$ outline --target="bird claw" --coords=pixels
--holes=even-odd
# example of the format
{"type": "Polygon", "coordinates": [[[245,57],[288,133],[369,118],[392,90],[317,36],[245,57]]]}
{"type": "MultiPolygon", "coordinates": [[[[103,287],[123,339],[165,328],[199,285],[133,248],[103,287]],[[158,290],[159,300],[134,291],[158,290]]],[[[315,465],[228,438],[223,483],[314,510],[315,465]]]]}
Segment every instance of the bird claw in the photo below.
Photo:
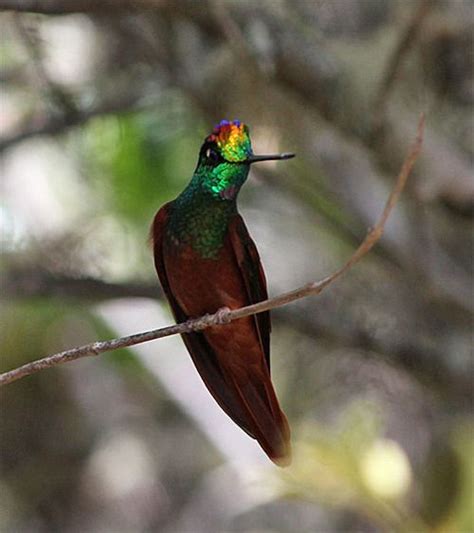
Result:
{"type": "Polygon", "coordinates": [[[216,324],[221,325],[227,324],[231,322],[229,315],[229,314],[231,310],[229,307],[223,307],[219,309],[218,309],[214,316],[215,316],[216,324]]]}

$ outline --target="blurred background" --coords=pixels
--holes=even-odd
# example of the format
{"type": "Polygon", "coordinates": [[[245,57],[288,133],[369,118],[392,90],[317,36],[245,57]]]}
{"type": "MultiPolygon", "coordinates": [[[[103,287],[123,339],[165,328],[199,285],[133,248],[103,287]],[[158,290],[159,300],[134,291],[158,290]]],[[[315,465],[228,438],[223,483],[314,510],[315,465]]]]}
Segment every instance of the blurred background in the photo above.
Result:
{"type": "Polygon", "coordinates": [[[473,531],[473,468],[472,375],[474,180],[472,174],[473,134],[473,2],[469,0],[101,0],[0,0],[1,168],[1,370],[6,370],[62,349],[172,323],[153,268],[147,233],[155,210],[180,192],[192,175],[202,139],[221,118],[240,119],[250,125],[255,153],[295,151],[297,159],[254,167],[240,197],[240,209],[260,251],[272,296],[325,276],[347,259],[377,218],[415,134],[419,113],[427,113],[424,147],[402,199],[376,248],[341,280],[320,295],[273,311],[272,377],[292,428],[295,453],[293,466],[282,471],[271,464],[256,445],[220,412],[201,382],[179,337],[167,339],[46,370],[1,390],[0,530],[7,532],[208,532],[473,531]]]}

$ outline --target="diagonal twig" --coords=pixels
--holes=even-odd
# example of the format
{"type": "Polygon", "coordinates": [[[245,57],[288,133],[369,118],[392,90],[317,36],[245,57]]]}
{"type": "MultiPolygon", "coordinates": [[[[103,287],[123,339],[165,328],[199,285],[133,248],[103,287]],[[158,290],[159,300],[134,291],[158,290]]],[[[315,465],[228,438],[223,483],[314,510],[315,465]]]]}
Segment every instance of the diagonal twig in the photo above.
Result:
{"type": "Polygon", "coordinates": [[[401,35],[391,56],[388,61],[384,75],[374,101],[373,126],[373,136],[379,131],[382,125],[388,100],[396,81],[399,76],[403,61],[418,38],[423,23],[433,6],[432,0],[419,0],[419,3],[411,19],[401,35]]]}
{"type": "Polygon", "coordinates": [[[424,122],[424,115],[421,115],[418,125],[417,136],[403,164],[393,189],[388,198],[382,213],[376,224],[368,233],[364,240],[345,264],[329,276],[319,281],[309,283],[303,286],[273,298],[237,309],[224,312],[221,310],[215,313],[174,325],[128,336],[105,341],[99,341],[57,353],[29,363],[0,375],[0,386],[5,385],[41,370],[81,358],[91,356],[169,336],[197,331],[272,309],[311,295],[317,295],[341,276],[370,251],[382,235],[386,221],[396,204],[421,149],[423,136],[424,122]]]}
{"type": "Polygon", "coordinates": [[[74,115],[77,110],[71,96],[61,87],[51,79],[44,66],[44,55],[41,44],[41,40],[39,36],[37,26],[27,25],[24,15],[15,13],[12,19],[17,32],[29,57],[36,78],[35,83],[40,91],[46,96],[49,104],[53,107],[55,112],[59,112],[65,116],[74,115]]]}

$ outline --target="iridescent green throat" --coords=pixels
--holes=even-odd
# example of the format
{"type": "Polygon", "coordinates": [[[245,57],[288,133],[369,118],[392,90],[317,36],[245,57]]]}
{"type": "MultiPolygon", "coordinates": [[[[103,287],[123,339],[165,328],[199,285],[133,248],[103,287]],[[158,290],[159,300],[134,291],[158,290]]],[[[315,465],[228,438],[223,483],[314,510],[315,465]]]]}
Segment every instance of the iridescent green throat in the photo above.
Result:
{"type": "Polygon", "coordinates": [[[236,198],[241,186],[246,179],[249,171],[249,165],[223,162],[213,169],[198,167],[191,181],[184,191],[173,201],[168,227],[168,236],[174,244],[180,245],[187,244],[202,257],[208,259],[217,259],[219,251],[223,246],[229,223],[237,211],[236,198]]]}

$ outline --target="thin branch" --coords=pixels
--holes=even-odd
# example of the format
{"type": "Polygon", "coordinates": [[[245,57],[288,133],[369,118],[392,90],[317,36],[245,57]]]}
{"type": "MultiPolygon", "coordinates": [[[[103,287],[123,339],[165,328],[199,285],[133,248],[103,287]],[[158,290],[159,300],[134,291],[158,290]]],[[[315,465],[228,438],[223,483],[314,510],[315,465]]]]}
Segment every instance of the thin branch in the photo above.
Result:
{"type": "Polygon", "coordinates": [[[394,187],[385,205],[383,212],[375,226],[369,231],[366,237],[359,247],[344,265],[329,276],[320,281],[309,283],[301,287],[278,296],[255,304],[228,311],[219,310],[218,312],[195,319],[189,320],[183,323],[111,340],[95,342],[58,353],[26,364],[13,370],[0,374],[0,387],[44,369],[85,357],[91,356],[169,336],[203,330],[209,327],[228,323],[234,320],[282,306],[299,299],[312,295],[317,295],[337,279],[369,252],[382,235],[386,221],[397,202],[415,162],[420,152],[422,144],[424,124],[424,116],[421,115],[418,125],[417,136],[407,157],[404,162],[394,187]]]}
{"type": "Polygon", "coordinates": [[[255,59],[248,45],[244,35],[241,29],[234,19],[229,11],[229,6],[220,0],[213,0],[211,4],[212,8],[212,12],[216,22],[220,27],[230,46],[236,55],[240,60],[245,61],[246,69],[247,69],[255,64],[255,59]]]}
{"type": "Polygon", "coordinates": [[[32,68],[36,75],[36,83],[40,91],[44,94],[55,109],[65,116],[72,115],[78,111],[70,95],[61,87],[51,80],[44,66],[43,56],[43,52],[38,32],[38,27],[35,25],[26,25],[26,18],[22,15],[15,13],[12,19],[18,34],[28,55],[30,56],[32,68]]]}
{"type": "Polygon", "coordinates": [[[433,6],[432,0],[419,0],[419,3],[410,21],[400,37],[391,56],[388,61],[385,72],[374,102],[373,129],[374,135],[379,131],[382,125],[389,96],[393,89],[395,82],[399,76],[401,67],[406,56],[416,41],[420,32],[423,22],[433,6]]]}
{"type": "Polygon", "coordinates": [[[0,139],[0,154],[7,149],[20,142],[39,135],[55,135],[67,130],[70,128],[84,124],[89,120],[96,117],[138,110],[145,106],[136,95],[126,95],[115,100],[102,102],[93,107],[60,116],[46,117],[39,117],[29,121],[32,125],[25,129],[4,137],[0,139]]]}

